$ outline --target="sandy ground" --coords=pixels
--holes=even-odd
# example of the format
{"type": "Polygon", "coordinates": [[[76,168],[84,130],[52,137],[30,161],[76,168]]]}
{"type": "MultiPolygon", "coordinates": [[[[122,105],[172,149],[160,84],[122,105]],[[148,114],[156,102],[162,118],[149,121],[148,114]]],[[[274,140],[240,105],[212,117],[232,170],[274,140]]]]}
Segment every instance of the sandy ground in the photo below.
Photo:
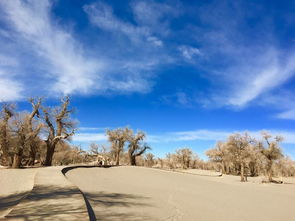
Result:
{"type": "Polygon", "coordinates": [[[216,176],[204,176],[136,167],[115,167],[111,168],[79,168],[68,171],[65,175],[83,191],[90,203],[97,220],[189,220],[208,221],[212,220],[227,221],[245,221],[249,220],[254,221],[290,220],[294,219],[295,191],[295,186],[291,179],[289,184],[280,185],[278,184],[262,184],[257,180],[261,178],[250,179],[247,183],[239,183],[239,177],[229,176],[218,177],[216,176]]]}
{"type": "Polygon", "coordinates": [[[19,201],[29,193],[33,187],[34,179],[34,177],[36,173],[36,169],[0,169],[0,218],[9,213],[12,207],[16,205],[19,201]]]}

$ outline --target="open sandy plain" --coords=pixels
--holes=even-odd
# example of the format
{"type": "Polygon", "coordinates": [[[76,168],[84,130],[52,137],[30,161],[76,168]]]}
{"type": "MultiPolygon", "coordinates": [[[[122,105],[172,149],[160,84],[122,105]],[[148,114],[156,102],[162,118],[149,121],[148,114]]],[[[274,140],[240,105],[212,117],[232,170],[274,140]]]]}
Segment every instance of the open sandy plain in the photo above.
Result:
{"type": "Polygon", "coordinates": [[[220,176],[216,173],[212,173],[196,170],[191,170],[179,172],[174,172],[155,169],[138,167],[120,166],[121,167],[101,168],[96,167],[88,168],[84,167],[70,168],[55,167],[17,170],[7,169],[0,169],[0,220],[86,220],[161,220],[208,221],[212,220],[227,221],[260,221],[295,220],[294,210],[295,200],[295,184],[294,179],[286,179],[287,184],[261,184],[261,178],[250,178],[248,183],[239,183],[239,177],[231,176],[220,176]]]}
{"type": "Polygon", "coordinates": [[[79,168],[69,171],[66,175],[72,183],[76,184],[84,193],[89,201],[95,214],[97,220],[168,220],[207,221],[211,220],[228,221],[256,221],[295,220],[295,187],[294,183],[281,185],[275,184],[261,184],[258,181],[262,178],[251,179],[246,183],[239,183],[239,177],[229,176],[218,177],[216,176],[197,175],[136,167],[115,167],[111,168],[79,168]]]}

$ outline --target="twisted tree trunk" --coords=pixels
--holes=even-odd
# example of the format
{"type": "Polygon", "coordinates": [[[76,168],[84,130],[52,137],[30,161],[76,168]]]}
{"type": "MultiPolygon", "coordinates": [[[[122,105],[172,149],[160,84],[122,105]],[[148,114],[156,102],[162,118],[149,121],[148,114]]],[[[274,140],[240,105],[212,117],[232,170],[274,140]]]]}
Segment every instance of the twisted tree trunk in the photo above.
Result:
{"type": "Polygon", "coordinates": [[[54,146],[50,144],[47,143],[46,147],[47,145],[47,148],[46,155],[44,163],[44,166],[52,166],[52,161],[55,149],[55,144],[54,146]]]}
{"type": "Polygon", "coordinates": [[[242,162],[240,166],[241,166],[241,172],[240,170],[241,175],[240,173],[241,177],[241,182],[245,182],[244,170],[245,166],[244,168],[244,163],[242,162]]]}

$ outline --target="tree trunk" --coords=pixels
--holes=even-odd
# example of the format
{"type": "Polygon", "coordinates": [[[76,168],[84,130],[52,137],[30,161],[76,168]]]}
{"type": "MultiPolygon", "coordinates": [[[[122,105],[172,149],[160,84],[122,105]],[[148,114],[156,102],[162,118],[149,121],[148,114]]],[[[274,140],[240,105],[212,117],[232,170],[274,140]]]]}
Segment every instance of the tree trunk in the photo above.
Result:
{"type": "Polygon", "coordinates": [[[267,169],[268,181],[271,182],[272,182],[272,164],[271,161],[268,165],[267,169]]]}
{"type": "Polygon", "coordinates": [[[225,174],[225,164],[222,160],[222,165],[221,163],[222,167],[222,175],[225,174]]]}
{"type": "Polygon", "coordinates": [[[28,164],[29,166],[33,166],[35,162],[36,156],[36,149],[34,144],[31,145],[30,153],[28,154],[30,154],[30,158],[28,164]]]}
{"type": "Polygon", "coordinates": [[[20,168],[21,166],[22,155],[18,153],[14,154],[14,155],[12,167],[13,168],[20,168]]]}
{"type": "Polygon", "coordinates": [[[55,146],[47,145],[46,157],[45,159],[44,166],[50,166],[52,165],[52,161],[55,148],[55,146]]]}
{"type": "Polygon", "coordinates": [[[241,174],[241,182],[245,182],[244,171],[244,163],[241,163],[241,169],[240,174],[241,172],[240,176],[241,174]]]}
{"type": "Polygon", "coordinates": [[[1,140],[1,144],[0,142],[2,153],[3,151],[3,158],[2,158],[4,162],[3,163],[4,166],[11,166],[12,164],[12,162],[10,158],[8,150],[9,150],[9,143],[7,138],[7,134],[5,130],[7,129],[5,128],[1,128],[1,130],[3,130],[1,135],[3,138],[1,140]]]}
{"type": "Polygon", "coordinates": [[[132,166],[136,166],[136,156],[134,155],[129,155],[130,165],[132,166]]]}
{"type": "Polygon", "coordinates": [[[116,160],[115,158],[116,162],[116,165],[119,166],[120,156],[120,152],[116,152],[116,160]]]}
{"type": "Polygon", "coordinates": [[[268,172],[268,181],[271,182],[272,182],[273,178],[272,180],[272,171],[270,169],[268,172]]]}

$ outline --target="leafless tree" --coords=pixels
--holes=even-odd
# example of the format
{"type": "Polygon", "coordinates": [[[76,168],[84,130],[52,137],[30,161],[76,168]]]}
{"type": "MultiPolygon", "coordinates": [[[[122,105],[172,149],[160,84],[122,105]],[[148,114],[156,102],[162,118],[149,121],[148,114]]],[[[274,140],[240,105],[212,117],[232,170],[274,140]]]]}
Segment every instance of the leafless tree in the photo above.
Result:
{"type": "Polygon", "coordinates": [[[1,114],[0,129],[0,149],[2,153],[2,160],[3,160],[2,164],[7,166],[11,166],[12,164],[12,160],[9,153],[10,149],[10,138],[9,125],[9,121],[13,115],[14,110],[14,106],[6,104],[4,104],[2,108],[1,114]]]}
{"type": "Polygon", "coordinates": [[[168,153],[166,155],[165,163],[169,169],[174,169],[178,166],[176,165],[177,163],[177,159],[176,154],[168,153]]]}
{"type": "Polygon", "coordinates": [[[39,119],[40,115],[39,111],[41,104],[42,100],[41,98],[37,99],[31,98],[29,100],[32,106],[32,110],[30,114],[27,117],[27,121],[28,139],[27,137],[29,148],[29,153],[30,157],[29,160],[28,165],[34,165],[34,164],[36,157],[38,146],[37,147],[38,143],[36,140],[38,135],[40,131],[43,126],[43,124],[39,123],[34,129],[34,124],[33,120],[36,115],[39,119]]]}
{"type": "Polygon", "coordinates": [[[224,142],[219,141],[218,143],[217,141],[216,147],[207,151],[206,154],[209,158],[211,160],[216,163],[220,165],[221,167],[222,174],[225,174],[226,172],[226,165],[228,160],[229,152],[227,146],[224,142]]]}
{"type": "Polygon", "coordinates": [[[272,176],[273,178],[273,166],[274,162],[282,158],[283,156],[282,152],[279,146],[279,144],[283,139],[283,138],[279,136],[273,137],[275,138],[271,140],[272,137],[273,136],[266,132],[262,132],[262,138],[263,136],[265,142],[260,142],[260,146],[262,155],[264,156],[266,161],[265,164],[265,168],[269,183],[273,181],[272,176]],[[266,144],[266,148],[265,146],[266,144]]]}
{"type": "Polygon", "coordinates": [[[193,151],[191,149],[187,148],[184,148],[176,150],[176,158],[178,163],[180,163],[183,169],[188,169],[190,166],[190,164],[192,160],[193,155],[193,151]]]}
{"type": "Polygon", "coordinates": [[[145,165],[148,167],[152,167],[154,165],[155,161],[154,157],[155,159],[155,157],[152,153],[148,153],[146,154],[145,155],[145,165]]]}
{"type": "Polygon", "coordinates": [[[45,161],[43,165],[47,166],[51,166],[54,153],[56,145],[61,141],[69,138],[74,135],[75,131],[75,123],[70,117],[73,111],[73,110],[69,109],[70,98],[67,96],[63,98],[61,100],[61,106],[57,108],[51,109],[53,108],[45,108],[43,107],[44,116],[44,120],[47,127],[47,139],[45,140],[46,144],[46,152],[45,161]]]}
{"type": "Polygon", "coordinates": [[[146,150],[151,149],[148,145],[144,143],[142,145],[141,140],[142,142],[145,137],[145,134],[142,132],[140,131],[136,134],[131,133],[128,138],[129,145],[128,146],[128,153],[130,165],[136,166],[136,157],[141,156],[146,150]]]}
{"type": "Polygon", "coordinates": [[[232,155],[236,160],[240,167],[240,172],[241,182],[245,182],[246,181],[245,174],[245,167],[249,160],[250,155],[249,150],[251,143],[253,139],[246,133],[243,135],[237,133],[232,135],[228,138],[227,144],[229,149],[229,150],[232,155]]]}
{"type": "Polygon", "coordinates": [[[13,120],[12,123],[12,131],[14,135],[15,144],[13,150],[14,148],[13,162],[12,167],[15,168],[20,168],[22,165],[22,161],[26,150],[30,153],[30,157],[34,157],[31,159],[33,162],[31,165],[34,163],[36,154],[36,144],[37,146],[36,137],[38,136],[43,125],[40,123],[34,126],[33,125],[33,120],[34,116],[38,113],[38,109],[35,109],[38,107],[34,107],[31,113],[27,114],[28,113],[19,113],[15,115],[13,120]],[[34,152],[34,155],[32,156],[32,152],[34,152]]]}
{"type": "Polygon", "coordinates": [[[107,130],[106,133],[108,137],[108,139],[111,144],[111,149],[115,159],[115,164],[118,165],[120,164],[120,155],[123,151],[124,150],[124,146],[126,142],[132,133],[132,132],[129,128],[125,127],[127,128],[120,128],[113,130],[107,130]]]}
{"type": "Polygon", "coordinates": [[[91,158],[91,162],[96,161],[97,164],[102,165],[108,165],[109,163],[109,152],[107,151],[107,147],[103,145],[100,145],[95,143],[91,143],[89,148],[89,152],[88,157],[91,158]]]}

